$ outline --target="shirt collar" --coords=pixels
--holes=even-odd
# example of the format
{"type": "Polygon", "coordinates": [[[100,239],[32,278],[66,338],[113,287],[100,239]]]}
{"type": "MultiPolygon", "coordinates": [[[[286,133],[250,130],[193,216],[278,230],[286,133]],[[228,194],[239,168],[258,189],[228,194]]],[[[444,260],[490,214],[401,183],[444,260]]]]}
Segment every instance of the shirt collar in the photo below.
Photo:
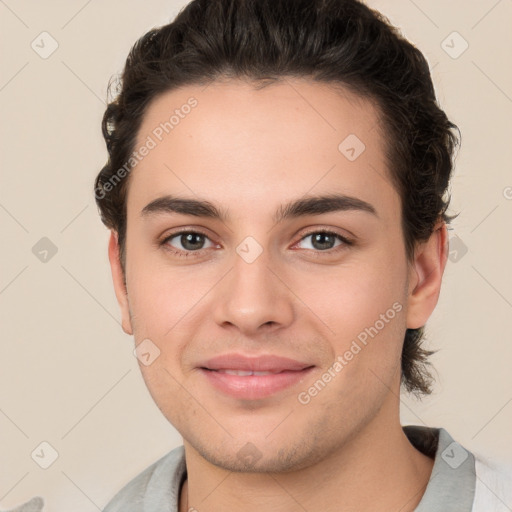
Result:
{"type": "Polygon", "coordinates": [[[417,449],[426,455],[434,458],[434,464],[430,478],[424,494],[414,512],[431,512],[435,511],[452,512],[471,512],[475,493],[476,474],[474,456],[453,439],[447,431],[442,428],[433,428],[417,426],[404,426],[403,429],[409,440],[417,449]]]}
{"type": "MultiPolygon", "coordinates": [[[[423,496],[414,512],[471,512],[474,499],[476,478],[475,461],[473,454],[466,450],[450,436],[448,432],[442,428],[433,428],[418,426],[403,426],[403,430],[413,446],[426,455],[434,459],[433,469],[423,496]]],[[[181,488],[187,475],[184,446],[179,446],[157,463],[148,483],[143,500],[143,512],[177,512],[181,488]]],[[[42,510],[43,502],[42,498],[35,498],[26,504],[11,510],[11,512],[38,512],[42,510]]]]}

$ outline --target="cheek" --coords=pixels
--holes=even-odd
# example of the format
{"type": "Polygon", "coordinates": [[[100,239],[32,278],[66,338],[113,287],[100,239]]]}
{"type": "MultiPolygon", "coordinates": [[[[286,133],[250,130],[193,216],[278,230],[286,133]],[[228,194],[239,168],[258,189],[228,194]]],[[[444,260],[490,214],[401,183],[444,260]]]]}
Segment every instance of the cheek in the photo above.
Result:
{"type": "MultiPolygon", "coordinates": [[[[389,265],[382,266],[371,262],[354,262],[354,264],[333,267],[329,273],[322,272],[315,275],[303,273],[299,294],[305,303],[329,328],[333,336],[344,338],[355,336],[366,328],[371,326],[397,302],[403,306],[405,301],[406,277],[403,273],[389,265]]],[[[396,309],[401,309],[396,306],[390,313],[395,319],[396,309]]]]}
{"type": "Polygon", "coordinates": [[[130,263],[127,273],[127,284],[131,311],[134,316],[135,323],[134,328],[139,335],[161,339],[172,335],[173,330],[179,327],[182,319],[186,319],[196,303],[204,296],[208,289],[206,278],[190,268],[179,271],[172,271],[163,262],[156,258],[151,258],[141,252],[134,251],[131,255],[130,263]]]}
{"type": "Polygon", "coordinates": [[[309,304],[322,323],[328,326],[327,336],[331,344],[334,359],[341,357],[342,371],[342,378],[338,379],[341,388],[348,389],[352,387],[350,383],[367,381],[371,389],[380,379],[389,385],[399,363],[406,326],[406,292],[407,282],[404,270],[405,262],[395,255],[395,259],[389,257],[361,259],[348,266],[333,267],[330,275],[310,280],[309,286],[304,288],[304,302],[309,304]]]}

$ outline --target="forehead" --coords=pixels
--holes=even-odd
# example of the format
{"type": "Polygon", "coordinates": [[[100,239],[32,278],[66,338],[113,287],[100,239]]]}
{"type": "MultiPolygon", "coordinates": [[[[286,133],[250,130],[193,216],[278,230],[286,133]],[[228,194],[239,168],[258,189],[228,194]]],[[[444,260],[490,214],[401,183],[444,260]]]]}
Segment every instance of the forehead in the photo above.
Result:
{"type": "Polygon", "coordinates": [[[260,209],[262,205],[312,193],[338,192],[359,197],[364,200],[382,205],[379,209],[395,209],[398,198],[389,178],[385,156],[385,146],[377,109],[370,101],[342,88],[301,79],[288,79],[257,89],[254,84],[236,80],[215,82],[207,86],[188,86],[164,93],[151,102],[144,116],[137,138],[136,149],[150,147],[131,172],[128,202],[135,203],[139,211],[150,201],[164,194],[175,194],[208,198],[233,208],[260,209]]]}

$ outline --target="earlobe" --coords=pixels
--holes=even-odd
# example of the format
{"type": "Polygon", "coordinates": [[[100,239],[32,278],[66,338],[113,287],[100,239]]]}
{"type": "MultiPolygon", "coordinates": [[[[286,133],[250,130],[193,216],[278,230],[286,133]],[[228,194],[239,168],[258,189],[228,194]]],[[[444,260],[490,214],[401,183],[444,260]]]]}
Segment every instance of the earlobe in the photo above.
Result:
{"type": "Polygon", "coordinates": [[[117,300],[121,309],[122,321],[122,327],[125,333],[132,335],[133,333],[130,317],[128,297],[123,272],[120,259],[120,250],[118,242],[118,235],[116,231],[111,230],[108,249],[108,253],[111,269],[114,287],[117,300]]]}
{"type": "Polygon", "coordinates": [[[447,227],[445,221],[440,221],[427,241],[420,244],[417,248],[411,268],[407,315],[407,328],[414,329],[424,326],[431,315],[438,301],[442,282],[442,278],[447,261],[448,251],[448,242],[447,227]]]}

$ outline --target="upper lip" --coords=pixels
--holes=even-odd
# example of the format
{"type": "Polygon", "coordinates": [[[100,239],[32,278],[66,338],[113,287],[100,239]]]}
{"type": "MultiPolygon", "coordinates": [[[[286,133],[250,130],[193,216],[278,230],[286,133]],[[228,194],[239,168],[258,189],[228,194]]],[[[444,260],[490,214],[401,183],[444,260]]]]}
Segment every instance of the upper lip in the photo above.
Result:
{"type": "Polygon", "coordinates": [[[271,355],[263,355],[255,357],[246,356],[234,353],[230,353],[214,357],[208,360],[203,364],[199,366],[211,370],[231,370],[254,371],[262,371],[279,372],[287,370],[292,371],[300,371],[313,365],[288,358],[271,355]]]}

